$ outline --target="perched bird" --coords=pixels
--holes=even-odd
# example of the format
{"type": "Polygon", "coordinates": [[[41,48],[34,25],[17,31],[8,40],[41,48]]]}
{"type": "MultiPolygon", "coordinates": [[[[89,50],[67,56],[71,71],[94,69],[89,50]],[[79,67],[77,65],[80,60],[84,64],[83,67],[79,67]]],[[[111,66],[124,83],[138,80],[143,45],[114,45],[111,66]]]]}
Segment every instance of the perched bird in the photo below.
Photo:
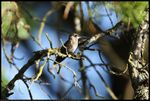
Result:
{"type": "MultiPolygon", "coordinates": [[[[74,53],[78,46],[78,39],[81,38],[78,34],[75,33],[70,35],[68,40],[66,41],[64,45],[62,45],[61,49],[60,47],[60,52],[64,54],[70,53],[74,53]]],[[[57,56],[55,61],[56,61],[58,62],[54,62],[54,65],[58,64],[56,63],[59,62],[59,63],[63,61],[66,57],[57,56]]],[[[59,74],[60,71],[60,66],[58,72],[59,74]]]]}

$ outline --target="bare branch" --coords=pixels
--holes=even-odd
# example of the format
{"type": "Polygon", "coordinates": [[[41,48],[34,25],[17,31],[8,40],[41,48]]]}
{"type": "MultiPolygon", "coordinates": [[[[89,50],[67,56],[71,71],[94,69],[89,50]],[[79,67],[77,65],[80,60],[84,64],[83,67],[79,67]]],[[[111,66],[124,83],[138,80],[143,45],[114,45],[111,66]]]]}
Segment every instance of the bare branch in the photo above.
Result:
{"type": "Polygon", "coordinates": [[[103,2],[105,10],[109,19],[113,28],[114,25],[113,22],[110,16],[106,7],[105,2],[103,2]]]}
{"type": "Polygon", "coordinates": [[[98,71],[94,65],[88,57],[84,55],[84,57],[88,60],[91,65],[93,65],[94,69],[104,84],[106,88],[106,89],[109,93],[112,98],[114,99],[118,99],[111,89],[107,84],[102,76],[98,71]]]}
{"type": "Polygon", "coordinates": [[[52,42],[49,37],[48,34],[49,33],[46,33],[46,37],[48,40],[51,48],[53,48],[52,42]]]}
{"type": "Polygon", "coordinates": [[[26,86],[29,93],[30,99],[33,100],[33,98],[30,90],[28,85],[24,79],[22,79],[22,80],[26,86]]]}
{"type": "MultiPolygon", "coordinates": [[[[72,72],[74,80],[74,86],[76,86],[80,88],[81,88],[77,81],[77,75],[75,71],[69,67],[64,64],[60,63],[56,61],[55,62],[60,65],[65,67],[66,68],[70,71],[72,72]]],[[[55,60],[49,59],[53,61],[55,60]]]]}
{"type": "MultiPolygon", "coordinates": [[[[68,55],[60,53],[59,50],[60,49],[55,48],[53,49],[47,49],[39,51],[33,52],[35,53],[33,57],[30,59],[28,61],[19,71],[18,74],[16,74],[14,78],[7,84],[6,89],[5,88],[3,92],[7,95],[9,95],[8,92],[9,92],[8,89],[11,90],[14,88],[14,84],[16,80],[21,79],[23,77],[24,73],[30,66],[34,64],[36,60],[41,59],[46,56],[47,56],[47,54],[51,55],[55,54],[60,56],[63,57],[69,57],[75,59],[82,59],[80,58],[82,57],[71,54],[68,54],[68,55]]],[[[75,78],[75,74],[72,69],[66,68],[69,69],[71,72],[72,70],[72,72],[75,78]]],[[[77,84],[75,81],[75,86],[77,84]]]]}
{"type": "Polygon", "coordinates": [[[90,82],[90,87],[92,87],[96,96],[101,98],[105,98],[103,96],[99,95],[98,91],[97,91],[95,86],[90,82]]]}
{"type": "Polygon", "coordinates": [[[45,24],[46,23],[43,23],[46,22],[47,18],[53,13],[59,9],[59,7],[57,8],[55,8],[48,10],[48,12],[44,15],[43,20],[41,21],[45,21],[44,22],[42,22],[41,23],[38,33],[38,40],[40,44],[41,42],[41,35],[43,31],[45,24]]]}
{"type": "MultiPolygon", "coordinates": [[[[72,83],[71,87],[63,94],[63,98],[61,99],[64,99],[70,91],[74,86],[74,83],[72,83]]],[[[80,78],[76,81],[78,82],[82,79],[80,78]]]]}

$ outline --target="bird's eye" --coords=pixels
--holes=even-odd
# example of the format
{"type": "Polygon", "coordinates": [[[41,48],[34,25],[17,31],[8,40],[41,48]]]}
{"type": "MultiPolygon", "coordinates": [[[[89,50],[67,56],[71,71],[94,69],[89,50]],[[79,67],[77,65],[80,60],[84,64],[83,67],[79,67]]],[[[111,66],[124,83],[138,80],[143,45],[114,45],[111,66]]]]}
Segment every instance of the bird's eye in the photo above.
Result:
{"type": "Polygon", "coordinates": [[[73,36],[77,37],[79,35],[76,34],[73,36]]]}

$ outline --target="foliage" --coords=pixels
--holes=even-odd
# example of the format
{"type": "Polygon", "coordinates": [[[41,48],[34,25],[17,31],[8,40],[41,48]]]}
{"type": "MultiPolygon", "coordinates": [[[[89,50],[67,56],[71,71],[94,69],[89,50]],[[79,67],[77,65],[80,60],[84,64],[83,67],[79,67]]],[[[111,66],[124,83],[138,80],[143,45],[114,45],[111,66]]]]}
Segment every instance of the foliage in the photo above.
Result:
{"type": "Polygon", "coordinates": [[[31,26],[27,25],[25,18],[21,17],[20,15],[21,15],[19,11],[19,9],[17,3],[13,2],[3,2],[1,3],[2,9],[2,16],[1,14],[2,20],[2,34],[3,38],[6,38],[4,39],[13,43],[17,43],[20,39],[25,39],[29,38],[29,34],[28,31],[30,27],[31,26]]]}
{"type": "Polygon", "coordinates": [[[122,14],[123,20],[122,18],[123,21],[128,23],[129,21],[130,20],[134,27],[137,28],[144,18],[145,14],[143,14],[145,9],[148,5],[148,2],[114,2],[116,3],[115,7],[116,5],[116,10],[117,12],[122,14]]]}

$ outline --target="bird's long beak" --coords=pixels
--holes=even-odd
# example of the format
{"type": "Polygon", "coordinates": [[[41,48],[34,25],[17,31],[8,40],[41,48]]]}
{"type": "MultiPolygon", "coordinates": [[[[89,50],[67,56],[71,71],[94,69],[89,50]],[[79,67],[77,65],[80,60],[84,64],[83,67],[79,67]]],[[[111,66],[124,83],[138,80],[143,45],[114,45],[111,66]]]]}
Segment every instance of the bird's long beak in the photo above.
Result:
{"type": "Polygon", "coordinates": [[[79,34],[79,39],[87,39],[88,37],[80,35],[79,34]]]}

